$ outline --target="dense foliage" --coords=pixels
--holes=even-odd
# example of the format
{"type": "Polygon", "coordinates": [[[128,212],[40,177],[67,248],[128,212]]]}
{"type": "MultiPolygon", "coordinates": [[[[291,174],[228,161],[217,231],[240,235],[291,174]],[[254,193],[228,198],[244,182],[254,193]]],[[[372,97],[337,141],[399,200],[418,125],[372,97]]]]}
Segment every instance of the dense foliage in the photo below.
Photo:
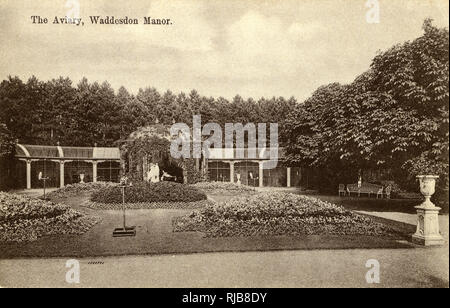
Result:
{"type": "Polygon", "coordinates": [[[0,122],[0,171],[1,169],[0,176],[0,190],[4,190],[8,189],[11,185],[11,172],[13,165],[13,155],[15,146],[14,139],[11,133],[7,128],[6,125],[0,122]]]}
{"type": "MultiPolygon", "coordinates": [[[[142,181],[144,177],[144,170],[149,170],[149,164],[151,163],[159,165],[161,175],[163,171],[175,177],[177,182],[182,183],[193,184],[205,179],[203,167],[197,166],[196,162],[194,158],[184,158],[174,159],[170,153],[170,146],[172,138],[170,135],[170,126],[161,124],[156,124],[140,128],[134,132],[124,141],[120,144],[122,158],[125,163],[125,174],[134,181],[142,181]]],[[[199,159],[198,164],[201,164],[199,159]]]]}
{"type": "MultiPolygon", "coordinates": [[[[156,183],[140,182],[136,182],[131,187],[127,187],[125,191],[125,203],[154,202],[191,202],[204,200],[208,199],[205,194],[192,186],[171,182],[160,182],[156,183]]],[[[122,188],[117,186],[105,187],[94,192],[91,197],[91,201],[101,203],[122,203],[122,188]]]]}
{"type": "Polygon", "coordinates": [[[237,193],[254,192],[254,189],[252,187],[244,185],[240,185],[236,183],[218,182],[200,182],[193,185],[193,186],[203,191],[211,193],[237,193]]]}
{"type": "Polygon", "coordinates": [[[0,192],[0,242],[11,242],[32,241],[37,239],[42,236],[60,234],[80,234],[84,233],[92,227],[98,220],[84,215],[66,206],[45,201],[7,193],[0,192]]]}
{"type": "Polygon", "coordinates": [[[392,231],[389,227],[373,221],[368,217],[346,210],[342,207],[310,197],[284,193],[264,193],[237,197],[225,202],[211,205],[174,220],[174,231],[200,231],[211,237],[239,236],[276,235],[289,235],[330,234],[363,235],[391,235],[392,231]]]}
{"type": "Polygon", "coordinates": [[[246,122],[281,122],[296,103],[294,98],[287,100],[282,97],[268,99],[262,98],[256,101],[251,98],[245,100],[237,94],[231,101],[221,97],[216,98],[202,96],[194,89],[188,94],[183,93],[175,94],[168,90],[162,95],[152,86],[141,90],[135,95],[131,94],[123,87],[115,91],[108,82],[98,83],[91,83],[84,77],[75,87],[70,79],[61,77],[44,82],[33,76],[26,83],[17,77],[10,77],[0,83],[0,119],[21,143],[54,145],[58,142],[63,145],[92,146],[96,143],[100,146],[112,146],[115,141],[125,138],[138,128],[157,123],[171,125],[173,121],[192,124],[192,115],[197,114],[202,115],[202,123],[212,122],[219,123],[223,128],[224,123],[246,122]]]}
{"type": "Polygon", "coordinates": [[[14,150],[15,143],[11,133],[7,128],[5,124],[1,123],[0,124],[0,158],[9,156],[14,150]]]}
{"type": "Polygon", "coordinates": [[[291,164],[321,168],[332,169],[327,175],[336,174],[339,179],[351,178],[355,181],[358,169],[391,169],[392,179],[408,179],[401,184],[415,186],[415,175],[422,173],[431,173],[441,175],[440,187],[448,187],[449,113],[449,34],[448,29],[439,29],[432,26],[430,20],[426,20],[423,27],[424,34],[413,41],[397,45],[384,52],[380,53],[373,59],[370,69],[361,75],[348,85],[332,84],[320,87],[304,104],[298,106],[287,118],[282,136],[286,145],[287,159],[291,164]]]}

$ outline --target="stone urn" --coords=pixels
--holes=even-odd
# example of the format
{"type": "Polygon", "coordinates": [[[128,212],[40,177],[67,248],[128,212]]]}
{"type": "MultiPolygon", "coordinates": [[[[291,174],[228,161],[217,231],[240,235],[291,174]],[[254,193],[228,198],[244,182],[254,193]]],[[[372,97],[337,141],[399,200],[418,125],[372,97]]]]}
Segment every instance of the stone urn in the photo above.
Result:
{"type": "Polygon", "coordinates": [[[85,176],[84,173],[81,173],[80,176],[80,183],[85,183],[84,180],[85,176]]]}
{"type": "Polygon", "coordinates": [[[417,178],[419,179],[420,191],[423,196],[424,196],[425,200],[421,205],[421,206],[429,208],[433,208],[436,206],[430,201],[431,197],[435,192],[435,187],[436,181],[439,177],[440,176],[432,175],[418,175],[417,178]]]}
{"type": "Polygon", "coordinates": [[[435,192],[436,179],[440,176],[432,175],[420,175],[416,177],[419,179],[420,191],[424,197],[425,200],[418,206],[416,206],[418,219],[416,233],[412,236],[412,240],[414,243],[426,246],[437,245],[442,245],[444,241],[439,229],[439,224],[438,215],[441,208],[435,206],[431,201],[431,197],[435,192]]]}

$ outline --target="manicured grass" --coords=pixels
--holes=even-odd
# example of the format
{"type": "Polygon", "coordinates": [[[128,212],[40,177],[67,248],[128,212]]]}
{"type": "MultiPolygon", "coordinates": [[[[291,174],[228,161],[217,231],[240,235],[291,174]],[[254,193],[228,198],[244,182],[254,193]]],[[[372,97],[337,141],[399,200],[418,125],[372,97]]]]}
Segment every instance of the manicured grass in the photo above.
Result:
{"type": "Polygon", "coordinates": [[[172,232],[172,220],[189,213],[193,210],[171,209],[131,210],[126,211],[128,225],[134,225],[138,228],[136,237],[126,238],[112,238],[113,229],[122,225],[122,213],[118,211],[100,211],[81,207],[89,199],[88,195],[71,197],[66,199],[66,204],[87,215],[98,215],[102,221],[83,235],[56,235],[41,238],[33,242],[25,243],[0,243],[0,258],[37,257],[81,257],[123,255],[160,254],[235,251],[255,251],[305,249],[342,249],[365,248],[410,248],[415,247],[404,242],[415,229],[414,225],[408,225],[392,222],[404,235],[400,235],[396,238],[388,238],[375,236],[333,235],[305,235],[300,237],[282,236],[284,235],[272,236],[234,237],[220,238],[206,238],[202,232],[172,232]]]}
{"type": "Polygon", "coordinates": [[[365,211],[372,212],[397,212],[413,214],[416,213],[416,209],[414,207],[420,204],[423,201],[419,199],[381,199],[362,197],[342,197],[331,195],[312,195],[312,196],[324,201],[330,202],[344,207],[349,210],[365,211]]]}

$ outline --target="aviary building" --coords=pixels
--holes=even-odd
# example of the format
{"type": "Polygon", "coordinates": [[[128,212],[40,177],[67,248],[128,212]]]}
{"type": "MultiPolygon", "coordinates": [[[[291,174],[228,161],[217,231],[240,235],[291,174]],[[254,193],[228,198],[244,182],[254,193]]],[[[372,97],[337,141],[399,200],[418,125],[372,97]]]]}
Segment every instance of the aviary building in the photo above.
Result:
{"type": "MultiPolygon", "coordinates": [[[[63,187],[64,185],[82,182],[92,182],[103,181],[118,182],[122,173],[122,163],[120,149],[111,147],[78,147],[56,146],[28,145],[16,144],[16,156],[17,160],[15,172],[18,179],[18,188],[40,188],[44,185],[38,176],[41,172],[46,179],[46,187],[63,187]]],[[[208,176],[209,181],[232,182],[255,187],[284,187],[299,186],[302,179],[301,169],[296,167],[288,167],[278,164],[276,168],[266,170],[263,165],[268,161],[263,152],[257,152],[256,157],[248,158],[248,149],[244,149],[244,157],[237,159],[236,149],[211,149],[208,159],[203,158],[199,166],[208,176]]],[[[279,150],[280,159],[283,157],[283,149],[279,150]]]]}
{"type": "Polygon", "coordinates": [[[43,177],[47,178],[46,183],[47,187],[63,187],[64,185],[82,182],[88,182],[107,181],[118,182],[121,168],[120,152],[118,148],[92,147],[77,147],[55,146],[27,145],[17,144],[15,157],[18,159],[15,172],[17,176],[19,188],[39,188],[43,186],[43,181],[38,176],[41,172],[43,177]]]}

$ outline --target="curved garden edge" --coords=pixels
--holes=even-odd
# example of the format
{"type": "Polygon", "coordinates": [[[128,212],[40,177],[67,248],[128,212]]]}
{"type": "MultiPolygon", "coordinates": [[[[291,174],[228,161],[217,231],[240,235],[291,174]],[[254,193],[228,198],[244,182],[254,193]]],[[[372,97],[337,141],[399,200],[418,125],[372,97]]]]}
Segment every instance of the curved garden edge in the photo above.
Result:
{"type": "MultiPolygon", "coordinates": [[[[154,255],[235,252],[260,252],[302,250],[312,250],[325,249],[329,250],[368,249],[413,249],[417,247],[400,239],[396,240],[371,236],[310,235],[301,237],[283,236],[230,237],[218,238],[207,238],[198,232],[192,232],[174,233],[165,237],[162,242],[159,233],[152,229],[147,232],[143,232],[143,228],[138,228],[137,238],[115,239],[109,236],[102,237],[97,234],[85,234],[81,236],[64,236],[41,238],[34,242],[22,243],[22,245],[0,243],[0,259],[60,257],[72,257],[81,258],[138,255],[154,255]],[[97,235],[102,239],[102,243],[95,242],[97,235]]],[[[94,226],[95,230],[101,226],[94,226]]]]}
{"type": "Polygon", "coordinates": [[[374,220],[391,224],[402,230],[404,235],[394,239],[374,236],[335,235],[275,236],[266,236],[209,238],[200,232],[173,232],[173,219],[191,212],[191,209],[164,209],[160,208],[144,209],[138,209],[127,211],[127,223],[137,226],[137,236],[132,238],[112,238],[112,230],[122,224],[122,206],[114,210],[103,210],[88,208],[89,193],[67,198],[63,203],[81,210],[94,216],[100,216],[102,220],[83,235],[63,235],[43,237],[33,242],[21,243],[0,243],[0,258],[65,257],[96,257],[136,255],[182,254],[216,252],[272,251],[281,250],[347,249],[413,249],[417,247],[404,240],[415,231],[415,225],[402,223],[388,219],[379,218],[369,215],[374,220]]]}
{"type": "Polygon", "coordinates": [[[184,216],[175,218],[173,222],[174,232],[185,232],[194,231],[201,232],[207,237],[217,238],[242,236],[246,237],[283,235],[295,237],[301,237],[309,235],[342,235],[387,237],[395,239],[404,238],[404,231],[384,223],[369,215],[362,215],[331,203],[325,202],[313,197],[282,193],[269,193],[265,192],[257,195],[241,196],[194,211],[184,216]]]}
{"type": "MultiPolygon", "coordinates": [[[[153,209],[149,210],[132,210],[127,212],[127,222],[138,227],[136,237],[130,238],[112,238],[112,231],[115,227],[120,226],[122,219],[120,211],[97,211],[102,214],[102,220],[86,233],[81,235],[65,235],[44,237],[32,242],[22,243],[0,243],[0,259],[21,258],[64,257],[75,257],[79,258],[136,255],[188,254],[195,253],[261,251],[331,249],[415,249],[414,245],[407,242],[403,236],[395,239],[373,236],[310,235],[293,237],[294,236],[266,236],[207,238],[200,232],[172,232],[172,222],[175,217],[182,215],[190,210],[162,209],[153,209]],[[144,211],[147,215],[142,215],[144,211]]],[[[390,221],[406,231],[405,235],[414,231],[416,226],[390,221]]]]}
{"type": "Polygon", "coordinates": [[[0,192],[0,242],[5,243],[18,242],[16,243],[34,241],[45,236],[78,235],[85,233],[101,220],[94,215],[87,215],[71,207],[66,205],[20,195],[0,192]]]}
{"type": "Polygon", "coordinates": [[[196,209],[204,207],[207,205],[212,203],[213,201],[209,199],[205,200],[190,202],[148,202],[126,203],[103,203],[95,202],[87,200],[83,203],[84,207],[96,210],[122,210],[125,206],[125,209],[129,210],[140,209],[196,209]]]}

